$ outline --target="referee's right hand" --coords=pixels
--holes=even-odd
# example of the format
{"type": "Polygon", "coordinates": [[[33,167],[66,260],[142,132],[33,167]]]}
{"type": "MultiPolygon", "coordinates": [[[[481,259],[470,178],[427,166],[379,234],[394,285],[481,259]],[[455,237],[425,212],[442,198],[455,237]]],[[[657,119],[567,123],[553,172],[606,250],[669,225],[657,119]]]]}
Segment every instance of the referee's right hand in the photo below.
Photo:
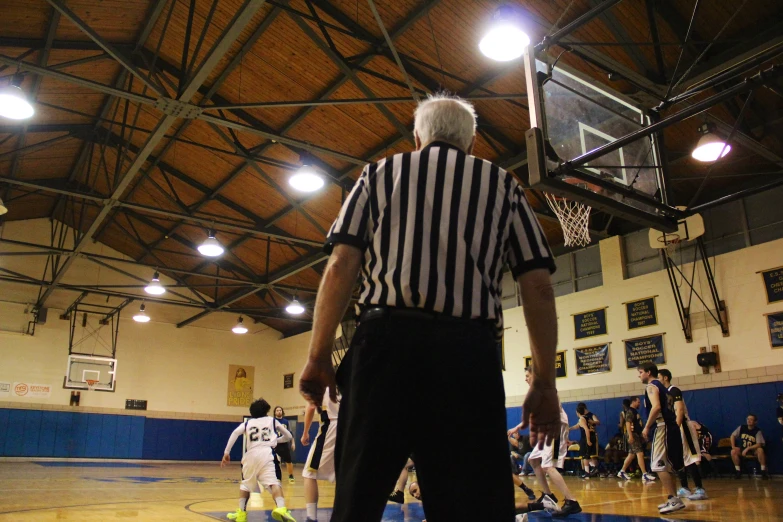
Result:
{"type": "Polygon", "coordinates": [[[523,406],[521,429],[530,427],[530,441],[532,447],[541,449],[559,436],[561,427],[560,414],[560,404],[556,388],[552,386],[539,386],[534,379],[526,396],[523,406]]]}
{"type": "Polygon", "coordinates": [[[310,357],[307,361],[300,377],[299,385],[300,393],[308,402],[313,404],[317,407],[322,407],[326,388],[329,388],[331,401],[337,403],[337,395],[334,368],[330,357],[326,358],[314,358],[310,357]]]}

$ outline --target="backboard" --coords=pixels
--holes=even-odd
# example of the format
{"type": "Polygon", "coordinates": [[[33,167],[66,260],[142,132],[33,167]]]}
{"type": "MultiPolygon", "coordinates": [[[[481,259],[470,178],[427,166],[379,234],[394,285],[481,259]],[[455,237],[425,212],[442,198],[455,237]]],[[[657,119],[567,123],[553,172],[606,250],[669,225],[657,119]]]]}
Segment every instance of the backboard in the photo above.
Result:
{"type": "Polygon", "coordinates": [[[97,356],[78,355],[70,354],[68,360],[63,387],[69,389],[88,390],[87,380],[97,381],[93,389],[96,391],[103,391],[114,392],[116,383],[117,359],[97,356]]]}
{"type": "Polygon", "coordinates": [[[565,65],[552,60],[543,52],[529,46],[525,59],[525,67],[531,124],[527,139],[530,185],[534,188],[586,204],[594,208],[643,225],[669,231],[675,229],[678,211],[666,205],[659,149],[655,136],[641,138],[623,144],[594,159],[580,163],[581,156],[610,144],[620,145],[619,139],[650,124],[651,120],[646,110],[627,97],[565,65]]]}

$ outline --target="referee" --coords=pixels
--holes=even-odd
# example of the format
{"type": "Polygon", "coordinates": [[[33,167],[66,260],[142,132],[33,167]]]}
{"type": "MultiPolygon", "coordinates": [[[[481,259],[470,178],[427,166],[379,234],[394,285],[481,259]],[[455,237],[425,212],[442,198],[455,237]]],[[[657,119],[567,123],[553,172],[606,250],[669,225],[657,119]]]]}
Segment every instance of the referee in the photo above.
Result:
{"type": "Polygon", "coordinates": [[[414,132],[417,150],[386,158],[365,167],[328,234],[325,247],[330,256],[317,297],[309,356],[300,379],[300,390],[306,399],[320,406],[327,385],[334,401],[335,379],[331,358],[335,332],[346,310],[360,271],[359,324],[337,381],[342,392],[337,439],[337,478],[332,522],[380,522],[387,498],[407,457],[413,453],[427,517],[431,522],[484,519],[501,522],[514,521],[514,487],[508,476],[505,401],[499,346],[503,332],[500,280],[506,264],[519,282],[537,377],[525,398],[523,423],[531,425],[531,442],[541,444],[559,428],[559,405],[555,386],[556,312],[549,274],[556,269],[548,243],[518,183],[504,169],[471,155],[475,140],[476,116],[472,105],[456,97],[435,95],[420,103],[415,113],[414,132]],[[458,500],[475,497],[475,479],[482,480],[481,504],[472,512],[458,500]]]}

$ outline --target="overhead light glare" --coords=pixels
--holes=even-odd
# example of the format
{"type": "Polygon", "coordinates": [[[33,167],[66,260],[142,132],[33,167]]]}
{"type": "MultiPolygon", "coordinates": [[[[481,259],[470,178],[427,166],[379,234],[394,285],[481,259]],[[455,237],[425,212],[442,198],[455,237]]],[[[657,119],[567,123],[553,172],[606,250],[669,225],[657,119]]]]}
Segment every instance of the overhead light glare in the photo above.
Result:
{"type": "Polygon", "coordinates": [[[33,107],[29,102],[24,92],[21,88],[22,79],[22,75],[14,75],[8,85],[0,90],[0,116],[16,120],[23,120],[32,117],[35,111],[33,107]]]}
{"type": "Polygon", "coordinates": [[[292,315],[301,315],[305,310],[304,306],[302,306],[296,298],[286,307],[286,312],[292,315]]]}
{"type": "Polygon", "coordinates": [[[495,11],[492,23],[488,31],[479,43],[479,50],[486,56],[491,59],[502,62],[510,61],[521,57],[530,43],[530,37],[522,28],[515,8],[508,5],[502,5],[495,11]]]}
{"type": "Polygon", "coordinates": [[[215,233],[212,231],[208,231],[208,237],[202,244],[198,246],[198,251],[203,255],[209,257],[218,257],[224,253],[225,249],[215,237],[215,233]]]}
{"type": "Polygon", "coordinates": [[[136,315],[133,316],[133,320],[140,323],[146,323],[150,321],[150,318],[145,311],[145,305],[141,304],[139,311],[136,315]]]}
{"type": "Polygon", "coordinates": [[[156,271],[150,283],[145,287],[145,291],[149,294],[154,295],[163,295],[166,291],[165,287],[160,283],[159,277],[159,273],[156,271]]]}
{"type": "Polygon", "coordinates": [[[322,176],[318,174],[312,166],[306,164],[296,171],[289,179],[289,184],[295,189],[301,192],[313,192],[318,190],[324,186],[325,182],[322,176]]]}
{"type": "Polygon", "coordinates": [[[697,160],[703,162],[713,162],[729,154],[731,150],[731,146],[718,136],[711,132],[708,132],[700,138],[696,148],[692,152],[692,157],[697,160]]]}
{"type": "Polygon", "coordinates": [[[236,334],[245,334],[248,332],[248,328],[243,324],[243,318],[240,316],[236,325],[232,328],[232,332],[236,334]]]}

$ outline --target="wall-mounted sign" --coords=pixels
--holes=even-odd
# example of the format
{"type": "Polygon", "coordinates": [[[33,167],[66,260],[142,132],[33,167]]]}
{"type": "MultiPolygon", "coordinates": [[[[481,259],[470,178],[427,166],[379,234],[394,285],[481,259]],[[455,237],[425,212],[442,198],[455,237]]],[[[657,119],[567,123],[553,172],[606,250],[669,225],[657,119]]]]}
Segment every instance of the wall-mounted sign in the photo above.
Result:
{"type": "Polygon", "coordinates": [[[783,301],[783,267],[778,267],[778,268],[762,271],[761,272],[767,297],[767,302],[771,303],[783,301]]]}
{"type": "Polygon", "coordinates": [[[783,348],[783,311],[767,314],[766,315],[768,332],[772,348],[783,348]]]}
{"type": "Polygon", "coordinates": [[[628,329],[630,330],[652,326],[658,324],[655,297],[650,297],[625,303],[627,318],[628,329]]]}
{"type": "Polygon", "coordinates": [[[611,372],[610,344],[608,343],[601,345],[574,349],[576,365],[576,371],[577,375],[584,375],[611,372]]]}
{"type": "Polygon", "coordinates": [[[10,396],[11,392],[11,388],[12,384],[7,382],[0,382],[0,397],[6,396],[10,396]]]}
{"type": "MultiPolygon", "coordinates": [[[[556,372],[556,378],[564,378],[567,376],[566,357],[566,351],[561,351],[556,354],[555,366],[556,372]]],[[[532,356],[525,356],[525,368],[529,367],[532,363],[532,356]]]]}
{"type": "Polygon", "coordinates": [[[599,309],[573,314],[575,335],[576,340],[608,334],[606,315],[606,308],[599,309]]]}
{"type": "Polygon", "coordinates": [[[234,365],[229,365],[228,378],[227,406],[240,406],[249,407],[253,400],[254,374],[254,366],[234,365]]]}
{"type": "Polygon", "coordinates": [[[125,410],[147,410],[147,400],[130,399],[126,399],[125,404],[125,410]]]}
{"type": "Polygon", "coordinates": [[[657,365],[666,363],[664,347],[663,334],[626,340],[624,342],[627,368],[635,368],[646,362],[652,362],[657,365]]]}
{"type": "Polygon", "coordinates": [[[39,384],[16,382],[11,386],[11,393],[13,397],[30,398],[46,398],[50,397],[52,388],[51,385],[45,384],[39,384]]]}
{"type": "Polygon", "coordinates": [[[284,389],[288,389],[293,388],[294,384],[294,374],[292,373],[290,374],[285,374],[284,377],[284,389]]]}

